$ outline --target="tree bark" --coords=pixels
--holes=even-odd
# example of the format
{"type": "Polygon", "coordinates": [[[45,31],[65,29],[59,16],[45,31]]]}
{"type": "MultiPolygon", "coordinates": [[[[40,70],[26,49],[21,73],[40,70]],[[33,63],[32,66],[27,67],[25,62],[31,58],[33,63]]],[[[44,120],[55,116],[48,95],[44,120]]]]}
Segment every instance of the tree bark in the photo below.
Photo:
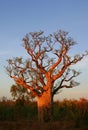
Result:
{"type": "Polygon", "coordinates": [[[50,90],[46,91],[48,92],[45,91],[42,96],[37,98],[38,112],[38,121],[42,123],[46,122],[50,122],[53,121],[53,101],[52,94],[50,90]]]}

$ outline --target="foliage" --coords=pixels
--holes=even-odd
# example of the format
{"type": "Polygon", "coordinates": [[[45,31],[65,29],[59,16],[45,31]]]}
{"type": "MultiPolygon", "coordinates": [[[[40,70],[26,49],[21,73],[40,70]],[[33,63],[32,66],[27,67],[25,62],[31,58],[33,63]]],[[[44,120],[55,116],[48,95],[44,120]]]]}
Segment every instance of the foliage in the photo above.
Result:
{"type": "Polygon", "coordinates": [[[23,101],[24,103],[24,99],[26,101],[28,101],[33,99],[33,97],[30,98],[30,92],[21,85],[18,84],[14,85],[16,84],[12,85],[10,91],[13,98],[13,100],[23,101]]]}

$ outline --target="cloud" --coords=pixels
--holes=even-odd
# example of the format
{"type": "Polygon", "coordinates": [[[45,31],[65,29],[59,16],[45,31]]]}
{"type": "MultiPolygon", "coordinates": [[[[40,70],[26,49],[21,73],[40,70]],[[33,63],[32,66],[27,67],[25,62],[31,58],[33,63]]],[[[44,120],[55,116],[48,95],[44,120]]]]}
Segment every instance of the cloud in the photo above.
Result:
{"type": "Polygon", "coordinates": [[[0,50],[0,56],[3,56],[9,54],[9,51],[4,51],[0,50]]]}

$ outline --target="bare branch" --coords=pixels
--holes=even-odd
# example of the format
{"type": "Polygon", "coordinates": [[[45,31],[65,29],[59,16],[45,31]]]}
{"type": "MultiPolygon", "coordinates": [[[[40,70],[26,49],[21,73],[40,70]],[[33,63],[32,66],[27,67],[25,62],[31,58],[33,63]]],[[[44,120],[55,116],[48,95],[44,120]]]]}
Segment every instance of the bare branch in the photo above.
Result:
{"type": "Polygon", "coordinates": [[[61,81],[58,82],[57,80],[57,85],[56,83],[54,88],[53,86],[53,93],[52,91],[53,96],[55,94],[57,94],[58,90],[62,89],[63,88],[72,88],[79,85],[79,83],[74,81],[73,78],[77,77],[77,76],[81,73],[76,71],[76,70],[68,68],[66,72],[66,73],[63,74],[63,79],[62,77],[61,81]]]}
{"type": "Polygon", "coordinates": [[[37,32],[31,32],[26,35],[23,39],[23,43],[24,47],[27,52],[29,56],[29,59],[24,62],[23,61],[22,56],[21,58],[15,57],[17,58],[9,59],[8,61],[8,65],[6,68],[7,71],[9,76],[14,79],[14,80],[16,83],[24,86],[24,88],[29,89],[33,95],[37,96],[41,96],[43,92],[50,89],[53,93],[54,94],[60,89],[64,87],[69,88],[75,86],[76,83],[72,81],[73,79],[74,78],[80,74],[74,70],[70,71],[69,70],[68,68],[72,65],[73,65],[80,61],[84,58],[84,56],[88,55],[88,53],[86,50],[85,54],[79,55],[75,55],[74,57],[70,57],[68,51],[69,53],[69,49],[76,43],[71,37],[69,37],[67,32],[63,31],[59,30],[61,31],[58,31],[45,37],[43,31],[37,32]],[[60,82],[59,85],[60,86],[54,87],[54,83],[58,78],[60,82]],[[69,84],[63,84],[66,83],[69,82],[69,84]],[[70,72],[70,76],[69,74],[70,72]]]}

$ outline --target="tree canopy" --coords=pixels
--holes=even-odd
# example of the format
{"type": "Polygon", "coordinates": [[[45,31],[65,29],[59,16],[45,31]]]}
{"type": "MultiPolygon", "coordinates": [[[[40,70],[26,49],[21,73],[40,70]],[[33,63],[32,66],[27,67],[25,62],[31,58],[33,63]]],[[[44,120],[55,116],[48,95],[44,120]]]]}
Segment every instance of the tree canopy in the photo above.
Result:
{"type": "Polygon", "coordinates": [[[50,80],[53,82],[60,78],[62,79],[62,84],[64,80],[65,82],[70,81],[70,85],[68,87],[65,83],[65,85],[59,85],[58,88],[57,88],[53,86],[52,87],[53,94],[55,94],[58,89],[64,87],[68,88],[73,87],[76,82],[74,82],[71,80],[72,78],[77,76],[79,73],[74,70],[69,69],[70,66],[77,63],[79,61],[86,55],[87,55],[87,51],[86,53],[81,55],[77,54],[74,56],[69,56],[69,51],[72,46],[76,44],[76,43],[72,38],[68,36],[68,32],[66,32],[61,30],[47,36],[44,36],[44,32],[43,31],[37,32],[31,32],[26,35],[23,39],[23,45],[25,49],[29,55],[29,57],[27,60],[23,61],[22,57],[18,57],[11,59],[8,60],[8,67],[6,68],[8,73],[10,77],[14,79],[16,83],[22,85],[26,88],[30,90],[32,95],[37,96],[41,96],[41,94],[49,88],[46,87],[48,76],[50,76],[50,80]],[[71,75],[72,72],[72,77],[71,75]]]}

